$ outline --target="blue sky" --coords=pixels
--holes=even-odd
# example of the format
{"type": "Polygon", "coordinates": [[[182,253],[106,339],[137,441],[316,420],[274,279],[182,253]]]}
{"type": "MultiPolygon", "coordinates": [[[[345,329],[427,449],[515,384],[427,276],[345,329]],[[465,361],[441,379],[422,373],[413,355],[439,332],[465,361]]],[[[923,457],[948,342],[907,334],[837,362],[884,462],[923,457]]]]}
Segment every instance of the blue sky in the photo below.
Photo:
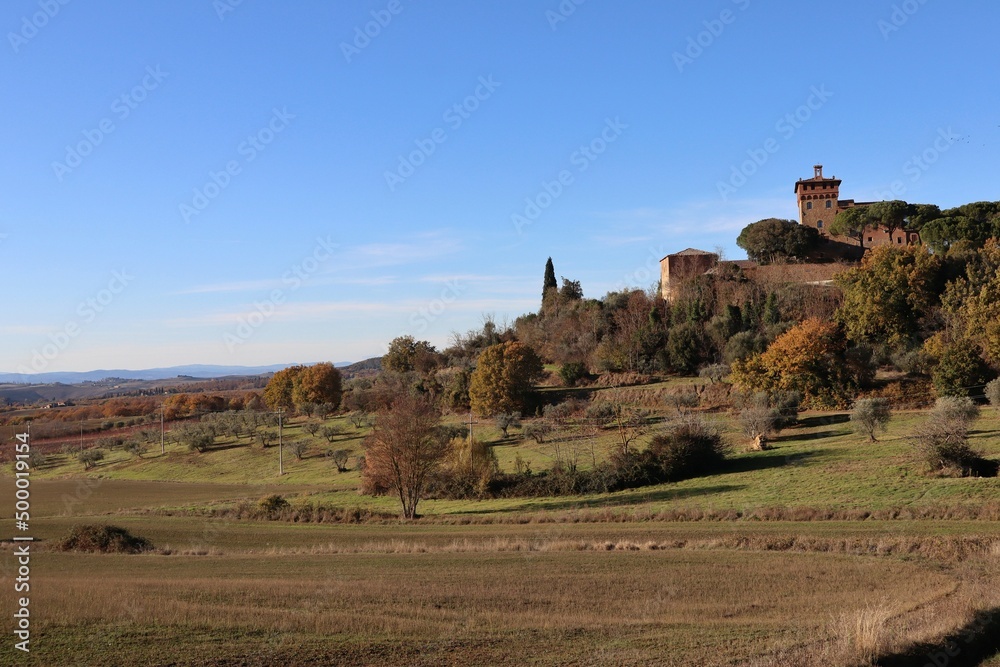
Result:
{"type": "Polygon", "coordinates": [[[845,1],[837,4],[722,0],[694,3],[628,0],[356,1],[177,0],[139,3],[107,0],[6,0],[0,10],[0,77],[5,95],[0,110],[0,259],[6,278],[0,333],[0,372],[149,367],[192,363],[237,364],[357,360],[382,353],[390,339],[406,333],[445,346],[452,332],[476,327],[486,312],[503,321],[537,308],[545,259],[552,255],[558,275],[580,280],[587,296],[654,284],[660,256],[691,246],[742,256],[734,241],[741,227],[763,217],[795,217],[792,186],[819,162],[844,181],[842,196],[864,200],[894,197],[949,206],[997,197],[993,159],[1000,130],[998,91],[991,76],[1000,48],[994,34],[1000,7],[987,3],[845,1]]]}

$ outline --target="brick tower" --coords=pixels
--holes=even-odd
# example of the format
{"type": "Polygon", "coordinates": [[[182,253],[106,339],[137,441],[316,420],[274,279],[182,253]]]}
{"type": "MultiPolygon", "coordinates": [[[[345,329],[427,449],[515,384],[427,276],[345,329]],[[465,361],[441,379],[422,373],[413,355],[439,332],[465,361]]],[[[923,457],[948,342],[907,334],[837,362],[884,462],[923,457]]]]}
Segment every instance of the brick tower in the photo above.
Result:
{"type": "Polygon", "coordinates": [[[819,230],[824,236],[828,236],[827,230],[837,214],[839,209],[839,189],[842,181],[834,178],[825,178],[822,173],[823,165],[814,165],[814,178],[798,180],[795,185],[795,191],[799,212],[799,224],[810,226],[819,230]]]}

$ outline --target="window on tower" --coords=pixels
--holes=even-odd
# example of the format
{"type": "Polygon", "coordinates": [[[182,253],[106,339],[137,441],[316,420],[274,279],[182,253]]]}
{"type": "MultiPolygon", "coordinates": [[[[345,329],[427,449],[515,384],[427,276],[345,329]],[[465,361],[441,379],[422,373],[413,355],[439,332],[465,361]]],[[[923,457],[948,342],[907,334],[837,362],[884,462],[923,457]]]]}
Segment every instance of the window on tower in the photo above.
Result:
{"type": "Polygon", "coordinates": [[[826,208],[828,209],[832,208],[832,202],[831,200],[827,200],[826,203],[826,208]]]}
{"type": "Polygon", "coordinates": [[[818,220],[817,223],[817,227],[818,229],[822,229],[823,227],[823,222],[822,220],[818,220]]]}
{"type": "Polygon", "coordinates": [[[807,210],[811,210],[812,208],[812,202],[810,201],[806,203],[806,206],[807,210]]]}

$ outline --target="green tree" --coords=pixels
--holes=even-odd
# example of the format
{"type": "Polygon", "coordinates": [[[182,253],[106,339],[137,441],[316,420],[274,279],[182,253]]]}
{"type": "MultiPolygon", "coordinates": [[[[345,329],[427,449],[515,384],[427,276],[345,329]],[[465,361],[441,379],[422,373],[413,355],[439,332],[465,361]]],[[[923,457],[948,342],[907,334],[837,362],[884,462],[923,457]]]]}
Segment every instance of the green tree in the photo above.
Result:
{"type": "Polygon", "coordinates": [[[915,212],[915,207],[902,200],[892,200],[874,203],[862,208],[863,213],[868,220],[871,227],[883,229],[890,237],[896,230],[904,228],[908,217],[915,212]]]}
{"type": "Polygon", "coordinates": [[[943,289],[943,266],[941,258],[918,246],[901,247],[885,245],[873,249],[867,253],[859,267],[840,274],[836,279],[845,296],[837,316],[853,340],[871,343],[885,343],[894,347],[906,342],[917,334],[922,324],[933,312],[943,289]]]}
{"type": "Polygon", "coordinates": [[[535,382],[543,375],[544,369],[541,360],[532,349],[516,341],[511,341],[488,347],[480,356],[470,382],[469,393],[472,410],[481,416],[486,417],[499,413],[508,413],[525,409],[526,400],[535,382]]]}
{"type": "Polygon", "coordinates": [[[830,234],[834,236],[845,236],[857,240],[860,247],[864,248],[864,238],[865,234],[872,226],[872,222],[865,213],[864,207],[852,207],[838,213],[829,228],[830,234]]]}
{"type": "Polygon", "coordinates": [[[554,265],[551,257],[549,257],[546,262],[543,281],[543,294],[542,292],[543,304],[550,290],[559,288],[557,283],[554,269],[554,265]]]}
{"type": "Polygon", "coordinates": [[[967,339],[960,339],[947,345],[932,373],[932,379],[937,395],[944,397],[964,397],[982,393],[984,387],[995,375],[982,359],[982,352],[978,345],[967,339]]]}
{"type": "Polygon", "coordinates": [[[774,218],[767,218],[751,224],[744,228],[737,239],[737,245],[747,252],[749,258],[763,264],[768,264],[782,260],[802,260],[819,244],[819,232],[811,227],[801,225],[794,221],[774,218]]]}
{"type": "Polygon", "coordinates": [[[580,301],[583,297],[583,292],[580,281],[572,281],[562,276],[562,286],[559,291],[560,299],[565,302],[574,301],[580,301]]]}
{"type": "Polygon", "coordinates": [[[427,341],[417,341],[411,336],[402,336],[394,339],[390,344],[386,355],[382,356],[382,367],[387,370],[402,373],[415,371],[420,372],[426,372],[437,366],[440,356],[435,347],[427,341]]]}
{"type": "Polygon", "coordinates": [[[891,412],[888,400],[884,398],[869,398],[865,399],[858,399],[855,403],[850,418],[856,431],[867,436],[870,442],[876,442],[875,432],[887,430],[891,416],[891,412]]]}

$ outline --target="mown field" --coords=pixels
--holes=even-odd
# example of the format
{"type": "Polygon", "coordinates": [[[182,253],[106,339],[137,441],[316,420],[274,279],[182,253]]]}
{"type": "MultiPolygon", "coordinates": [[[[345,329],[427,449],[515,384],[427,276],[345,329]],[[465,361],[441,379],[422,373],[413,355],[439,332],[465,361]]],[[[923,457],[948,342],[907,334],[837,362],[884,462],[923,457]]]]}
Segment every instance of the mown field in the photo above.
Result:
{"type": "MultiPolygon", "coordinates": [[[[238,519],[232,508],[278,492],[296,507],[309,504],[393,513],[393,500],[357,495],[358,472],[337,473],[323,455],[321,442],[301,462],[285,452],[286,476],[277,477],[277,450],[220,442],[218,448],[199,455],[170,444],[162,457],[156,448],[139,459],[118,451],[86,473],[71,455],[55,454],[32,481],[32,534],[39,540],[32,563],[33,653],[27,661],[4,645],[0,664],[77,665],[790,665],[928,665],[947,635],[970,625],[977,611],[995,615],[1000,607],[1000,480],[933,478],[922,473],[907,436],[923,415],[903,412],[877,444],[853,434],[842,414],[804,413],[800,425],[779,435],[771,452],[734,451],[727,468],[711,476],[612,494],[533,499],[429,500],[421,505],[422,518],[408,524],[381,515],[360,524],[238,519]],[[155,551],[138,556],[62,553],[49,547],[78,523],[114,523],[153,541],[155,551]]],[[[583,439],[569,426],[549,444],[502,437],[491,425],[481,424],[478,437],[495,441],[500,465],[509,466],[517,454],[540,470],[557,454],[577,447],[580,466],[615,437],[610,431],[583,439]]],[[[1000,458],[1000,418],[989,408],[975,427],[974,442],[993,458],[1000,458]]],[[[969,642],[946,664],[982,664],[988,650],[969,642]]],[[[12,587],[13,548],[4,542],[0,557],[5,589],[12,587]]],[[[343,445],[359,453],[363,430],[344,428],[343,445]]],[[[9,468],[0,479],[0,497],[14,499],[9,468]]],[[[285,432],[291,440],[308,437],[299,421],[285,432]]],[[[721,427],[738,443],[735,425],[716,414],[721,427]]],[[[0,524],[5,536],[15,531],[7,510],[0,524]]],[[[13,600],[5,594],[3,615],[10,619],[13,600]]]]}

